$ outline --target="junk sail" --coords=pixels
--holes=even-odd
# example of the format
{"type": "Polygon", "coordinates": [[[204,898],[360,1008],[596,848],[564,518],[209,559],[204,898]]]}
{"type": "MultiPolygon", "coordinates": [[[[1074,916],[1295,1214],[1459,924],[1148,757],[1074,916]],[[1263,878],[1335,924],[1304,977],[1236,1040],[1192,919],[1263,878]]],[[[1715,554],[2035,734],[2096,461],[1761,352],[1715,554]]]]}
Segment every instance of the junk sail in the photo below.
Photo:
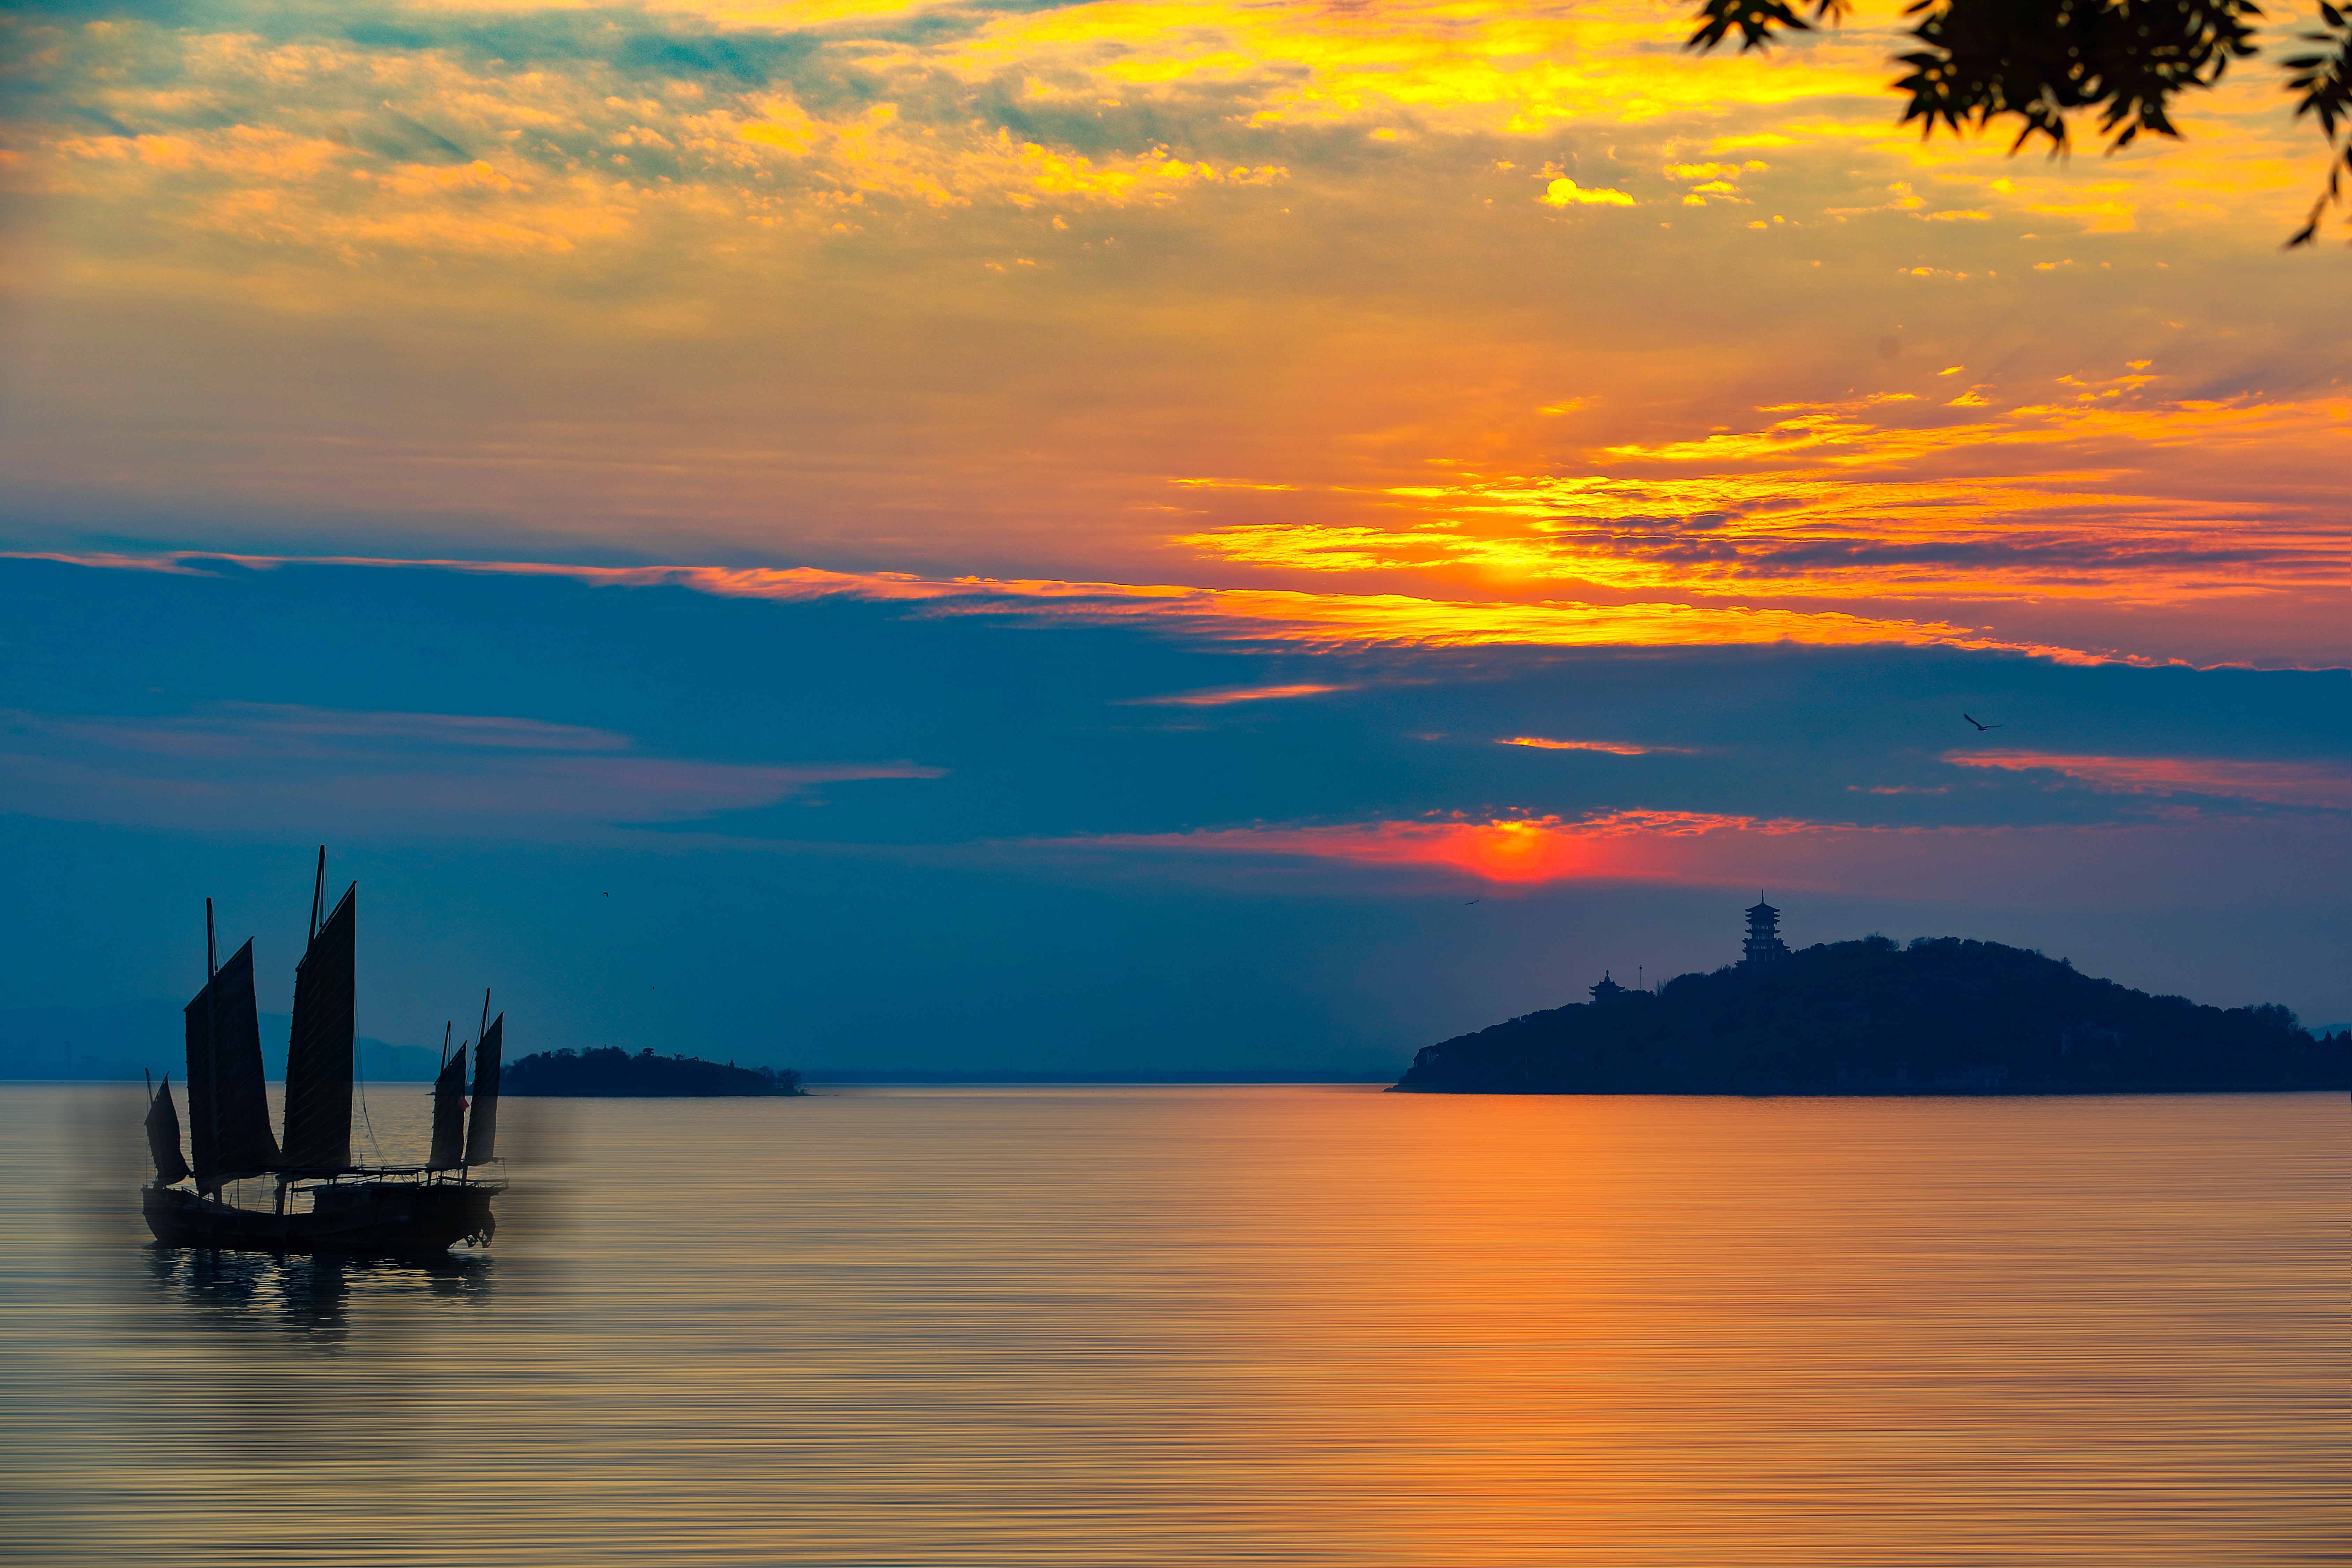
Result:
{"type": "Polygon", "coordinates": [[[434,1083],[432,1103],[432,1134],[428,1170],[446,1170],[460,1166],[464,1163],[466,1048],[462,1044],[456,1054],[444,1065],[434,1083]]]}
{"type": "Polygon", "coordinates": [[[499,1089],[501,1061],[503,1014],[488,1025],[478,1045],[470,1121],[464,1163],[470,1165],[487,1163],[494,1158],[499,1089]]]}
{"type": "Polygon", "coordinates": [[[281,1161],[269,1125],[254,990],[250,941],[213,973],[206,984],[186,1006],[186,1070],[194,1173],[199,1188],[217,1189],[222,1184],[275,1170],[281,1161]]]}
{"type": "Polygon", "coordinates": [[[170,1185],[187,1177],[191,1172],[184,1158],[179,1120],[170,1089],[168,1072],[158,1092],[152,1099],[145,1121],[145,1131],[159,1184],[170,1185]]]}
{"type": "MultiPolygon", "coordinates": [[[[329,1174],[352,1167],[350,1138],[353,1076],[356,888],[354,884],[322,924],[317,924],[308,950],[297,967],[292,1024],[288,1060],[282,1171],[291,1173],[329,1174]]],[[[322,849],[313,917],[323,895],[324,853],[322,849]]]]}

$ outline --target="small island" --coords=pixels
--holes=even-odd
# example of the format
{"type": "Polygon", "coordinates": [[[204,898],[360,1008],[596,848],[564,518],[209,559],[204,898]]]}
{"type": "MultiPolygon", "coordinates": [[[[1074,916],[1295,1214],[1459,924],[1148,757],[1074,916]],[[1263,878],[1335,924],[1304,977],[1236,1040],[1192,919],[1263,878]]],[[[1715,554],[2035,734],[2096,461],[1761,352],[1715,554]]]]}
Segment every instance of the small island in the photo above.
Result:
{"type": "Polygon", "coordinates": [[[1752,910],[1744,959],[1711,973],[1684,974],[1651,991],[1624,988],[1604,974],[1588,1002],[1535,1013],[1422,1049],[1394,1090],[1472,1093],[1828,1095],[1991,1095],[2311,1090],[2352,1088],[2352,1032],[2314,1037],[2284,1005],[2221,1009],[2078,973],[2067,961],[1990,942],[1922,938],[1904,947],[1881,935],[1790,951],[1778,935],[1779,910],[1761,902],[1752,910]]]}
{"type": "Polygon", "coordinates": [[[796,1096],[803,1093],[798,1071],[764,1068],[744,1068],[679,1056],[659,1057],[648,1047],[634,1056],[617,1047],[576,1052],[567,1049],[526,1056],[504,1068],[500,1091],[507,1096],[591,1098],[649,1098],[796,1096]]]}

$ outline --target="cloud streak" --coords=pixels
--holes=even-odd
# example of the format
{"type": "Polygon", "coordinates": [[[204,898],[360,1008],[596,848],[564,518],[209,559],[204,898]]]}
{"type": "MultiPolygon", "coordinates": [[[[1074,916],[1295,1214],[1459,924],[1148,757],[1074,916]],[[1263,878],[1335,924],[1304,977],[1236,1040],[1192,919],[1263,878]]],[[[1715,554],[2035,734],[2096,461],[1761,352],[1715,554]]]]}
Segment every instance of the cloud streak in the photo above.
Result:
{"type": "Polygon", "coordinates": [[[0,713],[0,809],[35,816],[204,831],[274,832],[295,826],[329,834],[561,837],[618,826],[683,823],[817,796],[823,786],[856,781],[940,779],[946,770],[904,763],[769,765],[611,754],[630,748],[629,739],[605,731],[511,717],[354,711],[275,704],[222,703],[198,713],[140,718],[0,713]]]}
{"type": "Polygon", "coordinates": [[[1464,873],[1492,883],[1533,885],[1593,879],[1709,880],[1699,869],[1717,847],[1728,839],[1820,832],[1813,824],[1706,813],[1628,810],[1572,820],[1551,816],[1468,821],[1414,821],[1306,826],[1257,826],[1095,839],[1098,846],[1212,856],[1291,857],[1386,868],[1433,868],[1464,873]]]}
{"type": "Polygon", "coordinates": [[[1947,752],[1944,761],[1965,767],[2015,772],[2047,771],[2104,793],[2167,795],[2198,795],[2294,806],[2352,810],[2352,769],[2341,763],[2204,757],[2084,755],[2017,750],[1947,752]]]}
{"type": "Polygon", "coordinates": [[[604,730],[509,717],[406,712],[368,712],[295,705],[229,701],[211,704],[198,713],[150,720],[56,720],[22,712],[0,715],[1,721],[121,750],[184,757],[324,756],[364,754],[383,750],[604,752],[628,749],[630,738],[604,730]]]}
{"type": "Polygon", "coordinates": [[[2030,902],[2053,909],[2250,902],[2261,906],[2334,899],[2352,858],[2352,824],[2327,817],[2298,823],[2299,856],[2282,860],[2273,823],[2231,816],[2124,825],[1896,826],[1688,811],[1622,810],[1581,816],[1360,821],[1341,824],[1255,825],[1193,831],[1030,841],[1005,850],[1050,863],[1057,856],[1092,861],[1120,857],[1280,889],[1282,867],[1305,889],[1327,886],[1314,873],[1390,879],[1395,891],[1469,885],[1502,892],[1611,883],[1780,890],[1912,900],[1960,900],[2030,902]]]}
{"type": "Polygon", "coordinates": [[[1693,748],[1654,746],[1607,741],[1553,739],[1535,736],[1517,736],[1498,739],[1496,743],[1540,750],[1591,752],[1627,756],[1653,754],[1692,754],[1693,748]]]}
{"type": "Polygon", "coordinates": [[[1218,707],[1240,703],[1292,699],[1352,689],[1350,686],[1306,682],[1221,688],[1164,696],[1125,700],[1129,705],[1192,707],[1218,707]]]}
{"type": "MultiPolygon", "coordinates": [[[[1045,622],[1098,625],[1141,624],[1212,640],[1297,645],[1328,648],[1372,646],[1696,647],[1798,644],[1829,647],[1902,646],[2029,653],[2073,663],[2094,663],[2109,657],[2074,648],[1983,637],[1952,624],[1823,612],[1702,606],[1666,603],[1464,602],[1392,594],[1357,595],[990,577],[928,578],[896,573],[844,573],[814,568],[749,568],[674,565],[612,567],[551,563],[203,554],[188,552],[168,558],[181,570],[200,570],[207,558],[255,571],[306,566],[432,570],[499,576],[551,577],[611,587],[675,587],[719,596],[801,602],[836,598],[908,605],[928,614],[1015,616],[1045,622]]],[[[117,553],[78,558],[47,552],[36,557],[119,570],[131,563],[117,553]]]]}
{"type": "Polygon", "coordinates": [[[1759,423],[1689,440],[1613,445],[1578,454],[1592,471],[1558,475],[1466,474],[1446,484],[1391,487],[1365,498],[1402,516],[1384,523],[1256,522],[1184,535],[1178,542],[1223,559],[1290,570],[1342,573],[1501,572],[1527,580],[1579,580],[1621,591],[1958,600],[2055,595],[2157,605],[2352,586],[2352,538],[2313,514],[2329,480],[2326,459],[2352,410],[2342,395],[2272,400],[2163,397],[2155,374],[2127,373],[1969,396],[1965,409],[1908,393],[1759,410],[1759,423]]]}

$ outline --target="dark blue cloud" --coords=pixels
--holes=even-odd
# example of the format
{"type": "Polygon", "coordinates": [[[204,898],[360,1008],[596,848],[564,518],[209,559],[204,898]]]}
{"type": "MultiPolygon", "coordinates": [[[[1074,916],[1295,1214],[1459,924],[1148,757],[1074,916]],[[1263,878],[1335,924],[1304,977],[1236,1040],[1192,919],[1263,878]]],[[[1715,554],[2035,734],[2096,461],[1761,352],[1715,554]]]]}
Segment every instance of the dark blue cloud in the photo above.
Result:
{"type": "MultiPolygon", "coordinates": [[[[995,16],[1055,9],[1077,0],[1050,0],[1046,3],[938,5],[883,19],[852,18],[817,27],[714,27],[705,21],[630,7],[496,13],[341,10],[330,22],[333,35],[367,47],[415,51],[449,48],[479,62],[499,61],[520,68],[598,60],[628,73],[754,86],[805,79],[814,58],[829,44],[888,42],[919,45],[953,40],[982,29],[995,16]]],[[[299,35],[319,24],[312,13],[289,14],[259,19],[278,36],[299,35]]]]}
{"type": "Polygon", "coordinates": [[[815,53],[821,43],[814,35],[800,33],[702,35],[642,32],[626,35],[610,58],[622,68],[677,77],[719,77],[748,86],[765,85],[815,53]]]}
{"type": "Polygon", "coordinates": [[[20,18],[81,24],[97,21],[129,19],[170,26],[181,25],[200,16],[204,8],[191,0],[20,0],[9,8],[20,18]]]}
{"type": "Polygon", "coordinates": [[[2133,820],[2158,802],[1946,763],[1946,752],[1991,746],[2062,753],[2341,760],[2352,753],[2351,673],[2060,665],[2021,656],[1937,650],[1797,648],[1391,650],[1321,656],[1183,642],[1141,627],[1058,625],[840,599],[798,604],[712,597],[683,589],[593,587],[562,578],[301,566],[258,572],[218,561],[192,577],[23,562],[6,567],[16,658],[0,683],[0,705],[66,715],[172,716],[212,701],[262,702],[371,711],[500,715],[619,731],[648,756],[751,766],[898,760],[949,770],[950,781],[828,789],[821,811],[796,803],[733,813],[691,830],[863,843],[946,843],[1043,836],[1160,833],[1251,822],[1657,809],[1899,824],[1968,825],[2133,820]],[[1212,688],[1306,682],[1342,690],[1213,707],[1157,706],[1139,700],[1212,688]],[[1671,748],[1640,757],[1499,745],[1517,735],[1671,748]],[[1988,737],[1964,724],[1963,710],[2005,726],[1988,737]]]}

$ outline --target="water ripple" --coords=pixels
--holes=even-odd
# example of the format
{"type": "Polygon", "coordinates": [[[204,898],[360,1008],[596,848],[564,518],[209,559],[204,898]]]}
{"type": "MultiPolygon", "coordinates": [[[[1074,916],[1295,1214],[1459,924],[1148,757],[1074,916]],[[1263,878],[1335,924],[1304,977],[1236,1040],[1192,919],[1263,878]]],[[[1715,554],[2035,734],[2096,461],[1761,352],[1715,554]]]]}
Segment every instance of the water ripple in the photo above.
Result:
{"type": "MultiPolygon", "coordinates": [[[[2344,1563],[2346,1255],[2352,1203],[2341,1096],[1873,1101],[1403,1097],[1316,1087],[894,1089],[786,1101],[510,1102],[517,1179],[495,1247],[430,1268],[156,1250],[136,1227],[136,1091],[0,1087],[0,1557],[46,1564],[535,1566],[1339,1564],[1350,1568],[1822,1568],[2278,1565],[2344,1563]]],[[[423,1136],[418,1097],[378,1085],[372,1121],[385,1146],[423,1136]]]]}

